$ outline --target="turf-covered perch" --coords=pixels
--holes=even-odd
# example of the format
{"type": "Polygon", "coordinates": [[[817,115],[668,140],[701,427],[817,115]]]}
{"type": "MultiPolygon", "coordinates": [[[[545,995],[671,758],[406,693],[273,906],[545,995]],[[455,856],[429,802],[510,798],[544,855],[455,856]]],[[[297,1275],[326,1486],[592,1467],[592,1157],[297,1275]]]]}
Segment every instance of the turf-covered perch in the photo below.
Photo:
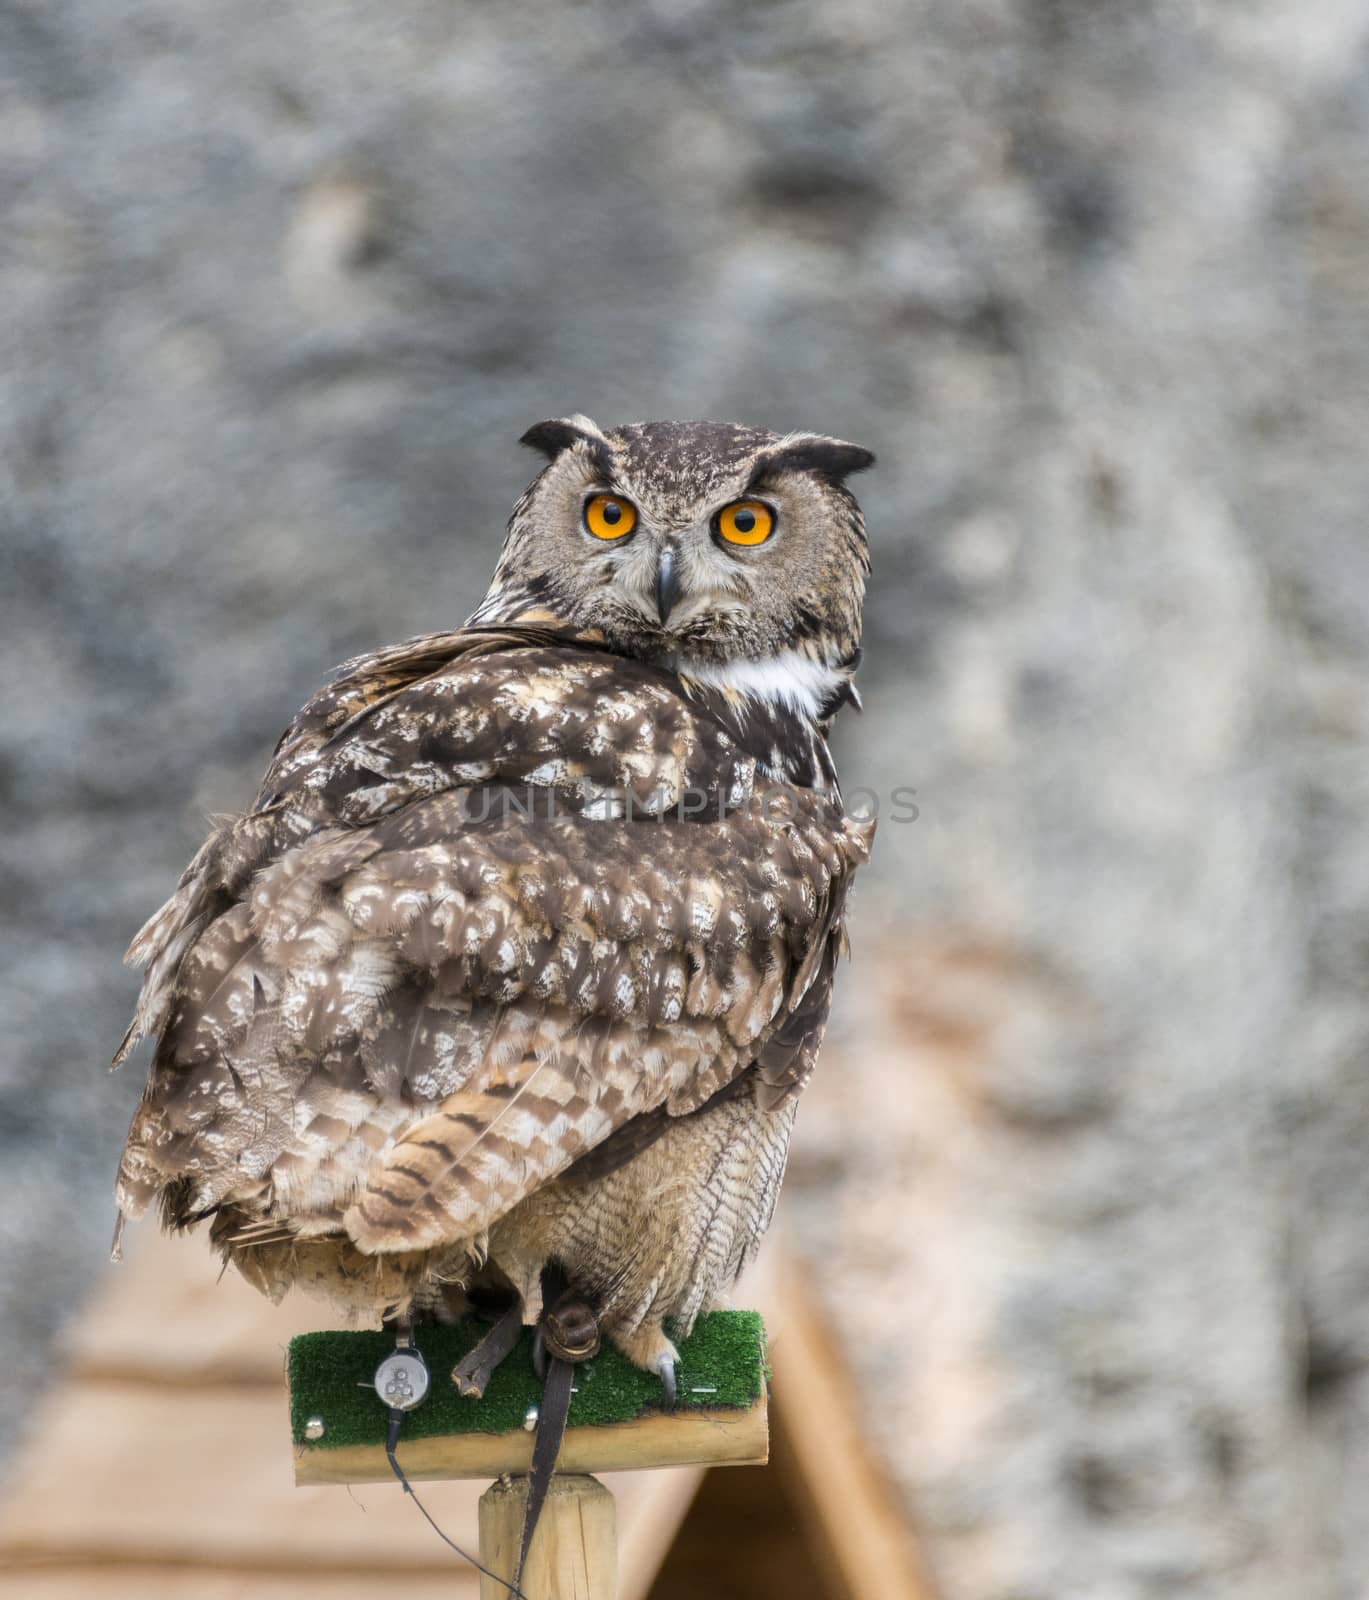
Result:
{"type": "MultiPolygon", "coordinates": [[[[679,1344],[677,1407],[663,1414],[661,1383],[607,1346],[577,1369],[562,1457],[567,1471],[611,1470],[616,1466],[676,1465],[689,1461],[763,1461],[766,1451],[764,1324],[757,1312],[724,1310],[699,1317],[691,1337],[679,1344]]],[[[485,1330],[475,1323],[418,1328],[413,1339],[429,1366],[432,1385],[424,1402],[406,1416],[398,1455],[412,1475],[422,1477],[491,1476],[525,1469],[533,1441],[525,1419],[540,1400],[540,1385],[531,1363],[531,1332],[495,1372],[481,1400],[461,1396],[447,1374],[485,1330]]],[[[377,1364],[395,1348],[392,1333],[332,1331],[300,1335],[291,1341],[287,1363],[297,1482],[381,1481],[391,1475],[383,1453],[387,1411],[371,1384],[377,1364]]]]}

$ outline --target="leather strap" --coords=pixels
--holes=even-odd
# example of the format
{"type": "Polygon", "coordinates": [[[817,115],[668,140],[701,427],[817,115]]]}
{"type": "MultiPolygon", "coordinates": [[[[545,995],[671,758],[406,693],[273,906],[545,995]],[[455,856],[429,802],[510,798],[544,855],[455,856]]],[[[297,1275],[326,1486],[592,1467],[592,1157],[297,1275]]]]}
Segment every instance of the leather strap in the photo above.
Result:
{"type": "Polygon", "coordinates": [[[575,1366],[558,1356],[550,1355],[548,1362],[539,1412],[532,1460],[528,1478],[528,1492],[518,1559],[513,1581],[515,1589],[521,1588],[523,1568],[537,1524],[549,1490],[567,1421],[575,1366]]]}
{"type": "Polygon", "coordinates": [[[544,1309],[541,1321],[542,1342],[548,1357],[538,1418],[514,1587],[520,1589],[524,1564],[551,1484],[568,1417],[575,1367],[598,1353],[600,1339],[597,1318],[588,1300],[568,1288],[565,1273],[555,1262],[543,1270],[542,1283],[544,1309]]]}

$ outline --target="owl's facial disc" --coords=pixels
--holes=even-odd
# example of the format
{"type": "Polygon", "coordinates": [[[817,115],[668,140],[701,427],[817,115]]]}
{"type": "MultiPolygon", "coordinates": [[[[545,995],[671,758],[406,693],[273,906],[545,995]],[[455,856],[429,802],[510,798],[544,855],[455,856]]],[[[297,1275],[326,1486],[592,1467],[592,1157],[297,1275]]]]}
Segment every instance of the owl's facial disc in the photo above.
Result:
{"type": "Polygon", "coordinates": [[[771,664],[798,653],[839,670],[858,659],[861,604],[868,559],[861,513],[844,480],[873,461],[868,451],[822,434],[775,434],[730,423],[696,422],[631,423],[607,429],[578,414],[536,424],[522,441],[545,456],[547,464],[515,507],[493,583],[473,622],[528,621],[591,631],[617,652],[658,663],[771,664]]]}

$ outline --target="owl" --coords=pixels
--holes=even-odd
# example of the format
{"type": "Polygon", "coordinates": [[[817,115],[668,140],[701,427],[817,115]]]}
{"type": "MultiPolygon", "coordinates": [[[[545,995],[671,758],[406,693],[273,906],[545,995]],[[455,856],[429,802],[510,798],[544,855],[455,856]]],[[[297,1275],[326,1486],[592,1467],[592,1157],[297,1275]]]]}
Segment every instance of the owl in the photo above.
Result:
{"type": "Polygon", "coordinates": [[[117,1175],[118,1228],[154,1203],[172,1230],[207,1222],[213,1245],[273,1300],[299,1286],[362,1322],[455,1315],[490,1293],[505,1307],[478,1360],[453,1376],[474,1394],[525,1323],[547,1325],[549,1271],[580,1298],[593,1329],[674,1391],[675,1337],[726,1293],[765,1233],[780,1188],[797,1102],[823,1039],[854,871],[867,859],[873,828],[844,811],[827,737],[835,714],[856,699],[867,547],[861,512],[845,481],[874,457],[834,438],[703,422],[636,423],[607,429],[580,415],[535,425],[522,439],[547,461],[514,509],[489,591],[466,625],[348,661],[284,732],[250,811],[220,822],[128,952],[146,976],[116,1067],[145,1034],[156,1046],[117,1175]]]}

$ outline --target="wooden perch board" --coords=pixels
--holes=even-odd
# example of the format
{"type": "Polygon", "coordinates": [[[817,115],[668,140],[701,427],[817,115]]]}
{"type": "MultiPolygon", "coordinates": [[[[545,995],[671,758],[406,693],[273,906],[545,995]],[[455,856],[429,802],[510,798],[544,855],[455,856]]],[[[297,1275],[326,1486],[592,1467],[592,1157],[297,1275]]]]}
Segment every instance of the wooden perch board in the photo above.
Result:
{"type": "MultiPolygon", "coordinates": [[[[700,1319],[691,1337],[680,1345],[679,1403],[674,1413],[661,1412],[659,1382],[607,1348],[577,1371],[569,1423],[558,1460],[558,1470],[577,1473],[691,1465],[762,1464],[769,1458],[764,1328],[754,1312],[717,1312],[700,1319]]],[[[499,1368],[482,1400],[462,1398],[447,1374],[481,1334],[476,1326],[422,1329],[416,1337],[433,1377],[426,1401],[407,1416],[397,1455],[407,1474],[415,1479],[486,1478],[529,1470],[534,1437],[524,1420],[540,1396],[527,1338],[499,1368]]],[[[370,1385],[377,1364],[394,1346],[388,1334],[335,1332],[298,1336],[290,1346],[289,1375],[296,1484],[381,1482],[393,1476],[384,1452],[386,1409],[370,1385]],[[321,1438],[310,1438],[310,1421],[324,1426],[321,1438]]]]}

